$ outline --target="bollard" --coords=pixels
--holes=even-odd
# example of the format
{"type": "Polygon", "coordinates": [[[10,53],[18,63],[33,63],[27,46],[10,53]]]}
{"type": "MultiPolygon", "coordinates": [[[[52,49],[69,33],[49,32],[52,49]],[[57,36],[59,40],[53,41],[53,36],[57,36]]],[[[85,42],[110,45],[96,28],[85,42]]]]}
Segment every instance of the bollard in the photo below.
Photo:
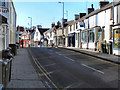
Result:
{"type": "Polygon", "coordinates": [[[0,84],[4,86],[1,88],[6,88],[8,84],[11,80],[11,69],[12,63],[12,59],[13,58],[9,59],[0,60],[0,84]]]}
{"type": "Polygon", "coordinates": [[[3,75],[2,71],[3,73],[2,68],[3,60],[0,60],[0,90],[2,90],[3,86],[3,77],[2,79],[3,75]]]}
{"type": "Polygon", "coordinates": [[[4,85],[0,84],[0,90],[3,90],[3,86],[4,85]]]}
{"type": "Polygon", "coordinates": [[[14,55],[17,55],[17,48],[16,44],[9,44],[9,47],[13,48],[11,49],[11,53],[14,55]]]}

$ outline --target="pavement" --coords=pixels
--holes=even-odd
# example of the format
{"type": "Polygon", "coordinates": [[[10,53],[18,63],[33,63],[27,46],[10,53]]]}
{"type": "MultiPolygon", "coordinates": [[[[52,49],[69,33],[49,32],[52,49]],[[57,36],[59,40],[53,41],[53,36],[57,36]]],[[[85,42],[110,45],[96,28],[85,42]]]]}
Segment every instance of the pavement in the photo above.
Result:
{"type": "Polygon", "coordinates": [[[66,49],[78,52],[92,56],[98,58],[106,60],[112,62],[119,64],[120,64],[120,57],[118,56],[107,54],[96,51],[92,50],[87,49],[89,50],[85,49],[83,49],[70,47],[60,47],[58,48],[66,49]]]}
{"type": "Polygon", "coordinates": [[[23,48],[19,48],[21,49],[18,49],[18,55],[14,57],[12,65],[12,72],[11,81],[8,85],[7,88],[45,88],[44,84],[42,82],[38,76],[38,75],[33,66],[30,60],[31,58],[30,59],[29,54],[27,50],[28,49],[23,48]]]}

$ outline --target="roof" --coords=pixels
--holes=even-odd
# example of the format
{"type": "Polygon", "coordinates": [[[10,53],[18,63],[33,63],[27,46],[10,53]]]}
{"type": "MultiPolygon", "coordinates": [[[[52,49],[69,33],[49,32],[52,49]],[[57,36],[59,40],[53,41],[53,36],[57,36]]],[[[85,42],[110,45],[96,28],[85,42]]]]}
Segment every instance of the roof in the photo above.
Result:
{"type": "Polygon", "coordinates": [[[72,20],[67,22],[64,24],[69,24],[70,25],[74,24],[74,20],[72,20]]]}
{"type": "Polygon", "coordinates": [[[50,29],[48,28],[38,28],[39,31],[41,35],[44,35],[42,34],[48,30],[50,29]]]}
{"type": "Polygon", "coordinates": [[[44,32],[46,33],[48,33],[54,30],[51,28],[48,30],[44,32]]]}
{"type": "MultiPolygon", "coordinates": [[[[78,20],[74,21],[76,22],[81,21],[87,18],[89,18],[89,17],[99,13],[100,12],[101,12],[108,9],[112,7],[112,3],[110,3],[100,9],[98,9],[83,17],[78,20]]],[[[118,2],[114,2],[114,6],[120,5],[120,1],[118,2]]]]}

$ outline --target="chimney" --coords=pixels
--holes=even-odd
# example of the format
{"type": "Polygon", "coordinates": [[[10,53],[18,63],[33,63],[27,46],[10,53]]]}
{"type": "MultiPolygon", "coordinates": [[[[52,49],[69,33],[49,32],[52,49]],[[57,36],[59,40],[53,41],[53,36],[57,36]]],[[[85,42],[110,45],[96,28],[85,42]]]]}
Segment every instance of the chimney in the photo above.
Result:
{"type": "Polygon", "coordinates": [[[58,25],[60,28],[61,24],[59,20],[57,23],[57,27],[58,25]]]}
{"type": "Polygon", "coordinates": [[[55,25],[55,23],[52,23],[51,26],[52,29],[55,25]]]}
{"type": "Polygon", "coordinates": [[[67,19],[65,19],[63,20],[62,18],[63,23],[67,22],[67,19]]]}
{"type": "Polygon", "coordinates": [[[79,13],[79,18],[81,18],[87,14],[85,13],[79,13]]]}
{"type": "Polygon", "coordinates": [[[74,20],[78,20],[79,19],[79,15],[74,15],[74,20]]]}
{"type": "Polygon", "coordinates": [[[109,4],[109,1],[107,1],[103,0],[105,1],[100,1],[99,4],[99,9],[103,7],[108,4],[109,4]]]}
{"type": "Polygon", "coordinates": [[[91,4],[91,8],[88,8],[87,10],[87,14],[89,14],[94,11],[93,4],[91,4]]]}

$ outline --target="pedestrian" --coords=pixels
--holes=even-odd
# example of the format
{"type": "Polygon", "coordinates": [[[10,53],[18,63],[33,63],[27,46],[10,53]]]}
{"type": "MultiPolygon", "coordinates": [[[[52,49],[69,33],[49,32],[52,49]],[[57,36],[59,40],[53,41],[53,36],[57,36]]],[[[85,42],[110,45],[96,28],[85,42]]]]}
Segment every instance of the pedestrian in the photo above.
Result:
{"type": "Polygon", "coordinates": [[[54,43],[52,43],[52,48],[54,45],[54,43]]]}
{"type": "Polygon", "coordinates": [[[23,47],[23,38],[22,40],[22,49],[23,47]]]}

